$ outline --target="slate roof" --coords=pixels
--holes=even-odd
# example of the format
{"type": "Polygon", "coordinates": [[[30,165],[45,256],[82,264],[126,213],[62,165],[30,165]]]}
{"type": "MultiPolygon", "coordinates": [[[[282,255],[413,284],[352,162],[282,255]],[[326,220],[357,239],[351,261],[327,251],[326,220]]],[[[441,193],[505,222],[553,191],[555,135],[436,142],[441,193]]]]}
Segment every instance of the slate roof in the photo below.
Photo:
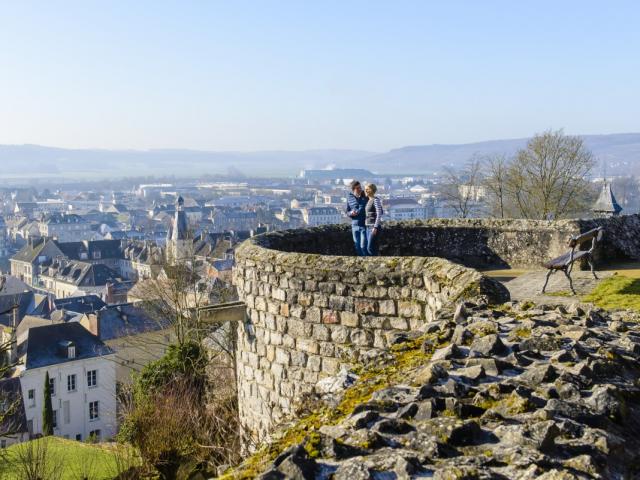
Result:
{"type": "Polygon", "coordinates": [[[34,239],[30,239],[14,256],[10,259],[24,262],[33,263],[44,249],[48,245],[55,244],[55,242],[48,238],[38,238],[34,239]]]}
{"type": "Polygon", "coordinates": [[[31,291],[31,288],[24,282],[18,278],[14,276],[8,275],[4,275],[4,282],[0,291],[0,295],[12,295],[25,292],[26,291],[31,291]]]}
{"type": "Polygon", "coordinates": [[[30,369],[82,359],[87,359],[111,354],[115,352],[103,343],[99,338],[93,335],[81,325],[75,322],[69,322],[31,328],[28,334],[25,369],[30,369]],[[69,359],[59,353],[59,342],[73,342],[76,347],[76,355],[74,359],[69,359]]]}
{"type": "Polygon", "coordinates": [[[62,282],[78,286],[103,286],[109,283],[113,283],[122,281],[122,279],[116,271],[102,264],[92,264],[84,262],[63,260],[61,261],[56,261],[49,266],[42,269],[41,276],[47,276],[62,282]]]}
{"type": "Polygon", "coordinates": [[[97,240],[93,241],[69,242],[55,242],[57,246],[64,254],[67,258],[74,260],[98,260],[118,258],[123,258],[123,254],[121,248],[121,244],[119,240],[97,240]],[[95,253],[99,253],[99,258],[94,258],[95,253]],[[84,259],[82,254],[87,255],[84,259]]]}
{"type": "Polygon", "coordinates": [[[212,266],[218,271],[227,271],[232,269],[234,262],[234,260],[230,259],[226,259],[224,260],[217,260],[213,262],[212,261],[212,266]]]}
{"type": "Polygon", "coordinates": [[[603,186],[599,196],[592,208],[592,211],[600,213],[607,213],[616,215],[620,213],[623,209],[618,203],[612,191],[610,183],[606,182],[603,185],[603,186]]]}
{"type": "Polygon", "coordinates": [[[170,321],[160,321],[152,317],[143,309],[132,304],[125,304],[108,306],[97,312],[96,313],[98,320],[98,335],[100,339],[104,341],[143,333],[161,330],[170,327],[170,321]]]}
{"type": "Polygon", "coordinates": [[[19,377],[16,377],[0,380],[0,404],[4,404],[11,407],[10,414],[5,416],[0,421],[0,436],[11,434],[27,432],[27,424],[24,405],[19,377]]]}
{"type": "Polygon", "coordinates": [[[79,296],[56,299],[54,301],[55,310],[65,310],[83,314],[99,310],[103,308],[107,305],[101,298],[96,295],[87,295],[83,296],[79,296]]]}
{"type": "Polygon", "coordinates": [[[22,319],[34,306],[34,293],[31,291],[11,295],[0,295],[0,312],[9,311],[0,315],[0,325],[8,326],[12,326],[13,320],[13,314],[10,310],[14,305],[18,304],[18,325],[22,319]]]}
{"type": "Polygon", "coordinates": [[[180,196],[176,203],[177,207],[172,224],[171,225],[168,234],[168,238],[174,241],[179,240],[183,240],[187,239],[188,229],[187,219],[183,207],[184,200],[180,196]]]}
{"type": "Polygon", "coordinates": [[[87,223],[85,219],[80,216],[76,214],[60,213],[52,213],[45,216],[41,221],[42,223],[51,224],[82,224],[87,223]]]}

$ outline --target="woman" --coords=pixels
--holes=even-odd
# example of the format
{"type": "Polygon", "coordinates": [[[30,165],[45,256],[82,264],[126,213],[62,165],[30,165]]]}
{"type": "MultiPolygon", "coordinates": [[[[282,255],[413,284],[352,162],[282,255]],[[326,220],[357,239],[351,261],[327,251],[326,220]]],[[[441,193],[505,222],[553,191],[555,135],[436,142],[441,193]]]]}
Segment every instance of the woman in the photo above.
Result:
{"type": "Polygon", "coordinates": [[[365,189],[365,193],[369,199],[365,208],[365,223],[367,235],[367,247],[366,256],[376,256],[378,253],[378,242],[381,226],[381,220],[383,213],[382,203],[379,197],[376,196],[377,188],[375,184],[368,184],[365,189]]]}

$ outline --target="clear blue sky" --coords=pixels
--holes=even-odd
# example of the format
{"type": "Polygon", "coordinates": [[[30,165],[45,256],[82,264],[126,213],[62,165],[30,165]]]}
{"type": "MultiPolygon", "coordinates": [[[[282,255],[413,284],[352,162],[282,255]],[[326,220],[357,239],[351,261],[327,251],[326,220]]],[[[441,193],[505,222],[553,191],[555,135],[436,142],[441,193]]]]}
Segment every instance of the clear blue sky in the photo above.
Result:
{"type": "Polygon", "coordinates": [[[131,148],[183,148],[227,150],[350,148],[380,151],[410,144],[453,143],[526,136],[548,128],[564,128],[567,133],[604,133],[640,131],[640,2],[634,1],[371,1],[173,1],[0,1],[0,144],[32,143],[68,147],[131,148]]]}

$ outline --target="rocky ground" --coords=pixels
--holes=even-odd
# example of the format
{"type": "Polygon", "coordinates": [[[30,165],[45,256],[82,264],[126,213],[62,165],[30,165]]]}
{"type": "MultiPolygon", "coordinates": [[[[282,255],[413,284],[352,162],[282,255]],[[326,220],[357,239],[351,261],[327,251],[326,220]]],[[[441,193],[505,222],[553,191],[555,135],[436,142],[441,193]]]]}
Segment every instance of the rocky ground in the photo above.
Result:
{"type": "MultiPolygon", "coordinates": [[[[640,479],[640,322],[635,313],[611,313],[572,306],[537,306],[527,302],[512,302],[496,308],[470,303],[459,305],[456,311],[443,311],[436,322],[427,325],[419,338],[396,332],[394,349],[388,353],[373,352],[364,359],[366,366],[324,381],[319,386],[320,398],[305,400],[309,411],[324,407],[325,414],[315,421],[303,420],[295,435],[284,432],[274,448],[257,453],[260,479],[331,479],[338,480],[426,478],[443,479],[640,479]],[[369,386],[360,398],[352,393],[363,383],[369,386]]],[[[236,471],[238,477],[252,476],[246,466],[236,471]]]]}

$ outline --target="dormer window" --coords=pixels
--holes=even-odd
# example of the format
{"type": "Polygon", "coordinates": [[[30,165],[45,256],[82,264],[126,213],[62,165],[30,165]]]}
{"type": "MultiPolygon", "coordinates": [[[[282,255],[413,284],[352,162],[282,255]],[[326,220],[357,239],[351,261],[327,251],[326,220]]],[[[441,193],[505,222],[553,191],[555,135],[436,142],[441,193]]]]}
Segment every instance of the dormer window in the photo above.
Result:
{"type": "Polygon", "coordinates": [[[58,354],[62,357],[68,359],[76,359],[76,346],[74,342],[70,341],[61,341],[58,345],[58,354]]]}

